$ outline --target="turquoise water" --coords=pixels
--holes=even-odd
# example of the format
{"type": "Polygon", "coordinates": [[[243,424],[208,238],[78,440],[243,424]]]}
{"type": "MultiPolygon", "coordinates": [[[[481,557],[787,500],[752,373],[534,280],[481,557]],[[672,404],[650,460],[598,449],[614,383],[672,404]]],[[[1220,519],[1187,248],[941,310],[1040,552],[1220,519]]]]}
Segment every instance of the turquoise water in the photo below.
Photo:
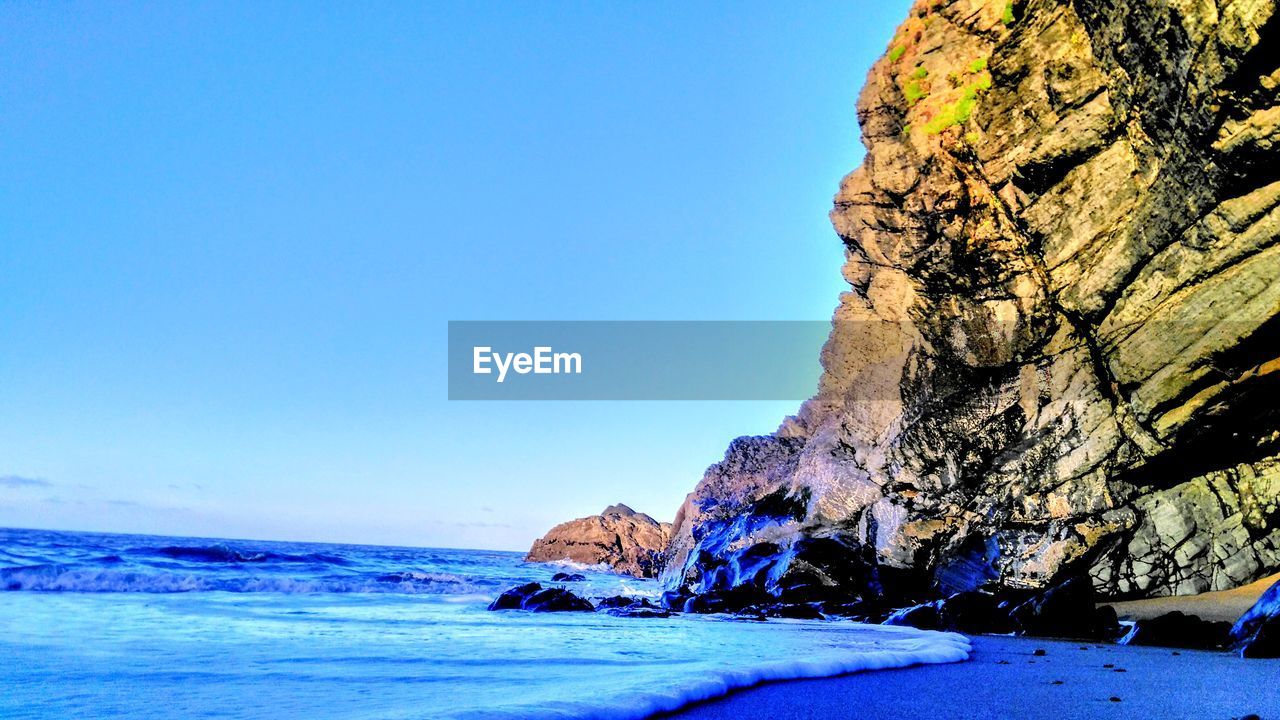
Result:
{"type": "MultiPolygon", "coordinates": [[[[26,718],[639,718],[766,679],[822,676],[851,671],[965,659],[969,643],[958,635],[840,622],[800,621],[743,622],[720,616],[679,616],[666,619],[624,619],[601,613],[488,612],[485,605],[503,589],[532,579],[546,583],[564,567],[527,564],[516,553],[0,530],[0,614],[0,678],[0,717],[26,718]]],[[[657,595],[656,584],[581,568],[587,580],[567,585],[584,596],[657,595]]]]}

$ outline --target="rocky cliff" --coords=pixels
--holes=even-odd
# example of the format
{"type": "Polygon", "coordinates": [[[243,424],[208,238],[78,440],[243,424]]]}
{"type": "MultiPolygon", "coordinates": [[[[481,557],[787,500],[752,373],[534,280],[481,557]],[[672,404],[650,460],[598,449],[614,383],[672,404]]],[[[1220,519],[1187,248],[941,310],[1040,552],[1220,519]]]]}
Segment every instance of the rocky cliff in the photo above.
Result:
{"type": "Polygon", "coordinates": [[[841,184],[830,218],[847,251],[843,273],[852,289],[841,296],[822,359],[824,371],[817,393],[772,436],[740,438],[708,472],[677,515],[664,581],[673,592],[812,599],[879,593],[917,596],[977,588],[1030,591],[1069,576],[1087,577],[1102,595],[1128,598],[1232,588],[1280,568],[1280,97],[1280,14],[1269,0],[925,0],[917,3],[869,75],[857,107],[867,157],[841,184]]]}
{"type": "Polygon", "coordinates": [[[526,561],[539,562],[569,561],[589,565],[607,565],[618,573],[640,577],[653,577],[659,572],[663,552],[670,540],[672,527],[670,523],[660,523],[648,515],[637,512],[624,504],[610,505],[601,514],[569,521],[555,526],[542,538],[535,541],[526,557],[526,561]]]}

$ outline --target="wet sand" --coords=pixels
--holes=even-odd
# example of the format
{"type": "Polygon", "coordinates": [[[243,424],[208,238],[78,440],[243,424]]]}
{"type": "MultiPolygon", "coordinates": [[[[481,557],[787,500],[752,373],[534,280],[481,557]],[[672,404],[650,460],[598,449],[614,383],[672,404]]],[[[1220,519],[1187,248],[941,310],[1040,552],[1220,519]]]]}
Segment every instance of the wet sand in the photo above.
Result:
{"type": "Polygon", "coordinates": [[[835,720],[845,718],[911,720],[1090,720],[1101,718],[1225,720],[1256,714],[1263,718],[1280,718],[1280,660],[1246,660],[1228,653],[1090,644],[1053,640],[981,636],[974,638],[974,652],[968,662],[872,672],[827,679],[784,682],[756,687],[667,716],[686,720],[835,720]]]}

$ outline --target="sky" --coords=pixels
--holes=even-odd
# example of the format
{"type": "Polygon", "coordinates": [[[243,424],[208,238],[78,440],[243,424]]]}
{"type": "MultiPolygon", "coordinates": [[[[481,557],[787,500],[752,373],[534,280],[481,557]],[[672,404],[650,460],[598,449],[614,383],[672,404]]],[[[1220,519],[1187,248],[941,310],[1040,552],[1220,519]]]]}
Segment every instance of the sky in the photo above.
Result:
{"type": "Polygon", "coordinates": [[[842,248],[826,217],[839,180],[862,160],[854,104],[866,71],[884,49],[908,2],[609,2],[414,3],[158,2],[0,3],[0,526],[520,550],[552,525],[623,502],[666,521],[734,436],[772,432],[796,402],[448,402],[445,345],[448,320],[817,320],[829,318],[841,291],[842,248]]]}

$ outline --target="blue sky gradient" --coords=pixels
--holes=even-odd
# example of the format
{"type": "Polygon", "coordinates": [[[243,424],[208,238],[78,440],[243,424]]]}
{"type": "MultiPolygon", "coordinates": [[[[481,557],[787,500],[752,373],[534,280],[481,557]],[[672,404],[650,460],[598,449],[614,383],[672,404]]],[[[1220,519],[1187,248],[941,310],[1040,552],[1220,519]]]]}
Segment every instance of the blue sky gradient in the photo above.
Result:
{"type": "Polygon", "coordinates": [[[752,3],[40,3],[10,2],[0,8],[0,346],[0,525],[152,533],[520,549],[551,525],[622,501],[666,520],[733,436],[772,431],[795,403],[463,403],[446,401],[445,338],[449,319],[827,319],[842,289],[840,245],[825,217],[838,182],[862,157],[853,105],[862,80],[909,6],[906,2],[752,3]]]}

